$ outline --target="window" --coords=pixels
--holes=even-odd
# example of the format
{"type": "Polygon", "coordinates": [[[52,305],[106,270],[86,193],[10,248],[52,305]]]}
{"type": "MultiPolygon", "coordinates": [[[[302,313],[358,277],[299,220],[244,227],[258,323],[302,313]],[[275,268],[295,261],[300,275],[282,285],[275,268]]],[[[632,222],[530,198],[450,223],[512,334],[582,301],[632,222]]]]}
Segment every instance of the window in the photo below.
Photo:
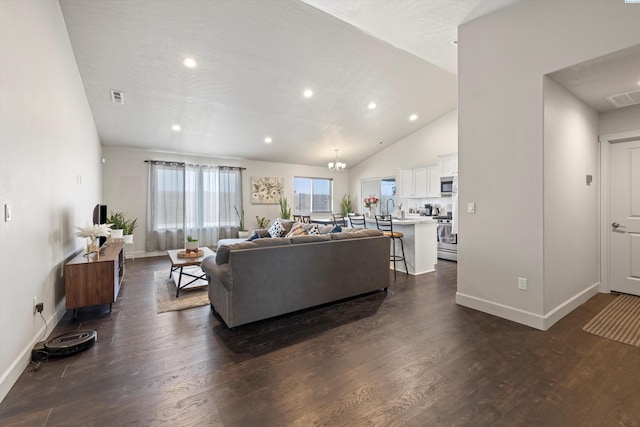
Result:
{"type": "Polygon", "coordinates": [[[304,214],[317,213],[328,213],[332,212],[332,179],[322,178],[294,177],[294,213],[304,214]]]}
{"type": "Polygon", "coordinates": [[[242,181],[240,168],[228,167],[219,167],[149,161],[149,185],[147,231],[147,250],[152,251],[181,248],[187,235],[199,239],[200,246],[211,246],[216,244],[219,239],[233,237],[239,227],[239,218],[235,212],[235,208],[242,210],[242,181]]]}

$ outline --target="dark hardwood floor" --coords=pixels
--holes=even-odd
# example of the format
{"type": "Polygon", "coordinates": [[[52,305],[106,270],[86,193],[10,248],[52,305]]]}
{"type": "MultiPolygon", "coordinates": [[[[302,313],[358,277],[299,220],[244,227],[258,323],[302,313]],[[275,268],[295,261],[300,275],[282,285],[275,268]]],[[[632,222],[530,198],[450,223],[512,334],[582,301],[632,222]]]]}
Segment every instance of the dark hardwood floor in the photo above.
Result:
{"type": "Polygon", "coordinates": [[[581,328],[611,300],[613,295],[598,294],[545,333],[454,304],[457,264],[441,260],[436,273],[413,277],[400,274],[387,291],[237,328],[234,332],[221,325],[208,306],[156,315],[154,299],[154,271],[169,269],[167,257],[127,260],[124,285],[110,315],[107,306],[81,310],[75,321],[69,311],[49,337],[71,330],[95,329],[99,342],[83,353],[42,363],[41,370],[24,372],[0,406],[0,426],[310,426],[640,426],[640,349],[584,333],[581,328]]]}

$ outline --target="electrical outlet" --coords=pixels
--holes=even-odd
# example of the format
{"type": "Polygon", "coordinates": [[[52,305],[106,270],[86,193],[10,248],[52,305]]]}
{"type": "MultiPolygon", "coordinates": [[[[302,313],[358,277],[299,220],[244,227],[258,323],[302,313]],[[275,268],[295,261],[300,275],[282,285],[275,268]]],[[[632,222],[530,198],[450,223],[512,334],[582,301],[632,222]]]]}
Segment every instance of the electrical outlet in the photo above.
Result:
{"type": "Polygon", "coordinates": [[[528,279],[519,277],[518,280],[518,289],[523,290],[527,290],[527,280],[528,279]]]}
{"type": "Polygon", "coordinates": [[[37,309],[36,307],[38,303],[38,298],[39,297],[35,296],[33,298],[33,304],[32,306],[33,310],[33,314],[35,314],[37,313],[37,309]]]}
{"type": "Polygon", "coordinates": [[[44,306],[42,302],[36,304],[36,310],[38,313],[42,313],[42,312],[44,308],[44,306]]]}

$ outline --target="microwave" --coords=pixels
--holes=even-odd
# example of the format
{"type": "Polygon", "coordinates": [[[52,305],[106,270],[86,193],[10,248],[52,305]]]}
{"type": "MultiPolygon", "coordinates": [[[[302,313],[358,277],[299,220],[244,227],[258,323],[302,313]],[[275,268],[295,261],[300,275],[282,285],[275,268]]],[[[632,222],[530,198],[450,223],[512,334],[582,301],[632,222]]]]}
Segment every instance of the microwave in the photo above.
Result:
{"type": "Polygon", "coordinates": [[[442,196],[452,196],[453,194],[453,178],[454,177],[451,176],[447,177],[441,177],[440,190],[441,197],[442,196]]]}

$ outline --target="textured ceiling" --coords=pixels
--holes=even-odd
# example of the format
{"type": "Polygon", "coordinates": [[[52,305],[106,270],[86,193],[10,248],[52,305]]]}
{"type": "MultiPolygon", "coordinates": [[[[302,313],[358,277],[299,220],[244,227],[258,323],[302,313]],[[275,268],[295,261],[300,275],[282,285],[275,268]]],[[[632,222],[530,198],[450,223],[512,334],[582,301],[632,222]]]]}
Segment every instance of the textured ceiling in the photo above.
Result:
{"type": "Polygon", "coordinates": [[[623,93],[640,90],[640,44],[628,48],[549,74],[552,79],[599,112],[607,112],[616,108],[607,101],[606,97],[623,93]]]}
{"type": "Polygon", "coordinates": [[[373,37],[350,25],[300,1],[112,0],[108,1],[61,0],[60,4],[100,139],[104,146],[117,146],[206,155],[316,165],[324,165],[335,157],[334,149],[339,148],[339,159],[352,166],[455,108],[457,97],[457,83],[455,75],[373,37]],[[110,98],[110,89],[124,91],[124,105],[112,104],[110,98]],[[182,60],[191,55],[199,64],[194,70],[183,67],[182,60]],[[316,94],[306,100],[301,93],[309,86],[316,94]],[[171,131],[173,123],[181,124],[182,132],[171,131]],[[413,112],[420,117],[413,123],[407,119],[413,112]],[[371,100],[379,106],[372,111],[367,108],[371,100]],[[267,135],[274,140],[270,145],[262,142],[267,135]]]}
{"type": "MultiPolygon", "coordinates": [[[[284,0],[273,1],[257,0],[111,0],[107,1],[59,0],[101,142],[105,146],[117,146],[220,157],[239,158],[320,166],[335,158],[334,149],[339,149],[339,158],[351,167],[457,107],[457,48],[449,42],[456,39],[458,24],[505,7],[528,3],[535,0],[284,0]],[[124,91],[124,105],[111,104],[110,89],[124,91]],[[195,70],[183,67],[182,60],[190,55],[199,63],[195,70]],[[315,94],[310,100],[301,96],[304,88],[312,88],[315,94]],[[366,107],[372,100],[379,106],[372,111],[366,107]],[[181,124],[181,132],[171,131],[172,124],[181,124]],[[408,116],[416,113],[419,119],[411,123],[408,116]],[[274,140],[270,145],[263,142],[267,135],[274,140]]],[[[612,107],[602,103],[602,97],[633,89],[637,81],[637,49],[556,72],[551,77],[600,112],[612,107]]]]}
{"type": "Polygon", "coordinates": [[[379,0],[301,0],[359,28],[370,35],[388,42],[452,73],[457,74],[457,47],[450,42],[457,41],[457,29],[460,24],[470,20],[519,3],[531,2],[531,0],[379,0]]]}

